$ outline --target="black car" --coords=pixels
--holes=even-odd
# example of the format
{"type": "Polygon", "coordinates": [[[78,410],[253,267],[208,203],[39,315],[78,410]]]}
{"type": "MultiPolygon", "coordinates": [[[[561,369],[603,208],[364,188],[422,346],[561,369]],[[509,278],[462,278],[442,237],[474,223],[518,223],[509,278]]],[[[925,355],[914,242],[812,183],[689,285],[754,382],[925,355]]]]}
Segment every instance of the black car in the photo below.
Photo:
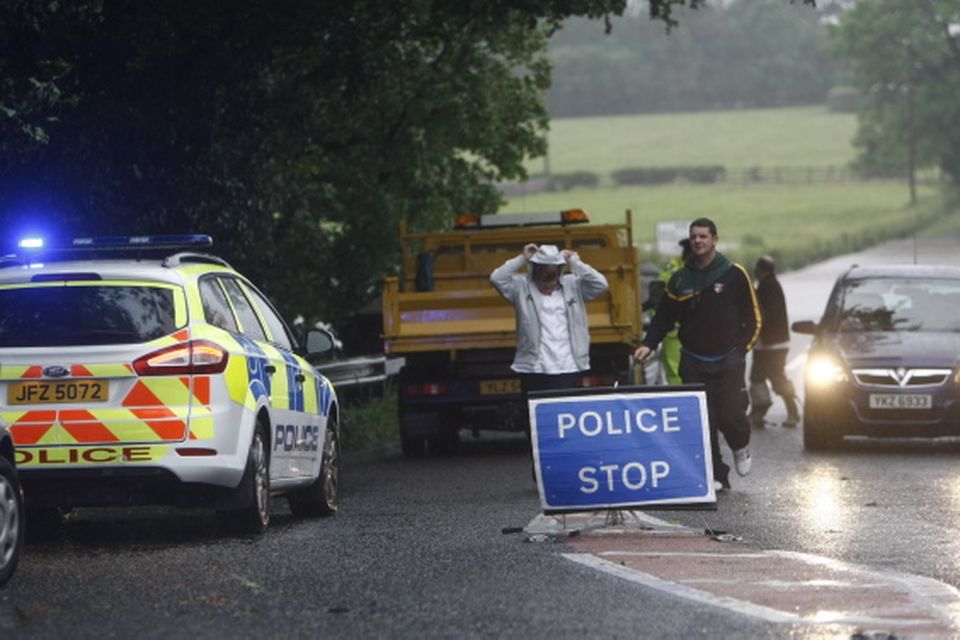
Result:
{"type": "Polygon", "coordinates": [[[842,444],[845,435],[862,435],[876,437],[925,437],[960,435],[960,381],[957,374],[960,357],[960,267],[893,265],[851,268],[837,279],[820,322],[803,321],[792,324],[793,331],[815,335],[809,350],[805,378],[804,447],[817,450],[836,448],[842,444]]]}

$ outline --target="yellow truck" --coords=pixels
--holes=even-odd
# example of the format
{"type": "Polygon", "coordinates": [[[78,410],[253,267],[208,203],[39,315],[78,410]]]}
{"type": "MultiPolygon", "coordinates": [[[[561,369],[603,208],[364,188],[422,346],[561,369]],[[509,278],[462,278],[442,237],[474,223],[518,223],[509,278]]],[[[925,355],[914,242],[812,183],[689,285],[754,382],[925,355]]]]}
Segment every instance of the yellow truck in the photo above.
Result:
{"type": "Polygon", "coordinates": [[[448,450],[456,441],[461,429],[521,431],[523,427],[523,404],[519,379],[510,368],[515,348],[514,308],[495,291],[489,280],[490,273],[508,259],[520,254],[527,243],[548,244],[577,251],[584,261],[606,275],[609,291],[586,305],[591,336],[591,368],[578,382],[585,387],[634,383],[634,369],[631,356],[642,335],[639,251],[633,244],[630,211],[623,224],[590,224],[587,213],[576,208],[568,211],[459,217],[455,230],[435,232],[409,232],[401,227],[402,269],[399,276],[385,279],[382,299],[384,353],[405,358],[398,382],[400,435],[403,452],[409,456],[448,450]]]}

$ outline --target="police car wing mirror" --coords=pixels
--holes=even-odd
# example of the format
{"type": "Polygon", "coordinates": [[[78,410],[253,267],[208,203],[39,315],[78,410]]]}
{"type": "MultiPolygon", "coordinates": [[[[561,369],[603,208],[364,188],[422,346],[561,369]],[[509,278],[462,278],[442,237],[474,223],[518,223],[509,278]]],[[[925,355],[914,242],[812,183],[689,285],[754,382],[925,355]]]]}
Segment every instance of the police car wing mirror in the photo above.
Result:
{"type": "Polygon", "coordinates": [[[330,353],[334,348],[336,344],[336,340],[330,332],[324,329],[315,329],[309,329],[306,335],[306,350],[308,355],[320,355],[330,353]]]}
{"type": "Polygon", "coordinates": [[[807,320],[799,321],[792,323],[791,328],[793,332],[802,334],[815,335],[819,334],[819,327],[817,323],[807,320]]]}

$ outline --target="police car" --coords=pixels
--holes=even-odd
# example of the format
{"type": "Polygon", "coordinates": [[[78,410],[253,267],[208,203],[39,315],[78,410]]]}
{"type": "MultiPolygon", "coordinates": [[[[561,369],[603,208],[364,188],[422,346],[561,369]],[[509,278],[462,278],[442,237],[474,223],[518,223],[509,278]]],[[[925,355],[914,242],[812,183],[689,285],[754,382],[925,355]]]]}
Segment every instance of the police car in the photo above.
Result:
{"type": "Polygon", "coordinates": [[[4,424],[0,423],[0,586],[4,585],[11,578],[16,567],[23,543],[25,522],[23,514],[21,493],[15,466],[14,447],[10,433],[4,424]]]}
{"type": "Polygon", "coordinates": [[[209,235],[78,238],[64,246],[52,247],[32,239],[0,264],[0,417],[9,425],[29,515],[49,518],[72,507],[147,504],[213,507],[232,530],[260,534],[269,524],[272,495],[286,495],[293,515],[309,517],[334,514],[338,505],[340,435],[337,397],[331,383],[304,358],[331,350],[334,338],[325,330],[309,330],[303,351],[267,297],[222,259],[196,250],[213,244],[209,235]]]}

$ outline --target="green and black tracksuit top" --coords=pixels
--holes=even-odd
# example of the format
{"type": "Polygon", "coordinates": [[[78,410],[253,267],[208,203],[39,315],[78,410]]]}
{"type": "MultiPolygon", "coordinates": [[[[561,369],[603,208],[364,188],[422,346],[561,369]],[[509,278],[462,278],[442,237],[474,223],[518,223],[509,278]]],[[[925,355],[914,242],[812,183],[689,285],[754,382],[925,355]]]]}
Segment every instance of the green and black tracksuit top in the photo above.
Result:
{"type": "Polygon", "coordinates": [[[642,343],[654,350],[670,330],[679,322],[678,336],[684,353],[701,360],[718,360],[737,350],[743,355],[752,348],[759,335],[761,324],[761,315],[750,276],[742,266],[717,253],[715,259],[705,268],[697,268],[691,260],[672,275],[642,343]]]}

